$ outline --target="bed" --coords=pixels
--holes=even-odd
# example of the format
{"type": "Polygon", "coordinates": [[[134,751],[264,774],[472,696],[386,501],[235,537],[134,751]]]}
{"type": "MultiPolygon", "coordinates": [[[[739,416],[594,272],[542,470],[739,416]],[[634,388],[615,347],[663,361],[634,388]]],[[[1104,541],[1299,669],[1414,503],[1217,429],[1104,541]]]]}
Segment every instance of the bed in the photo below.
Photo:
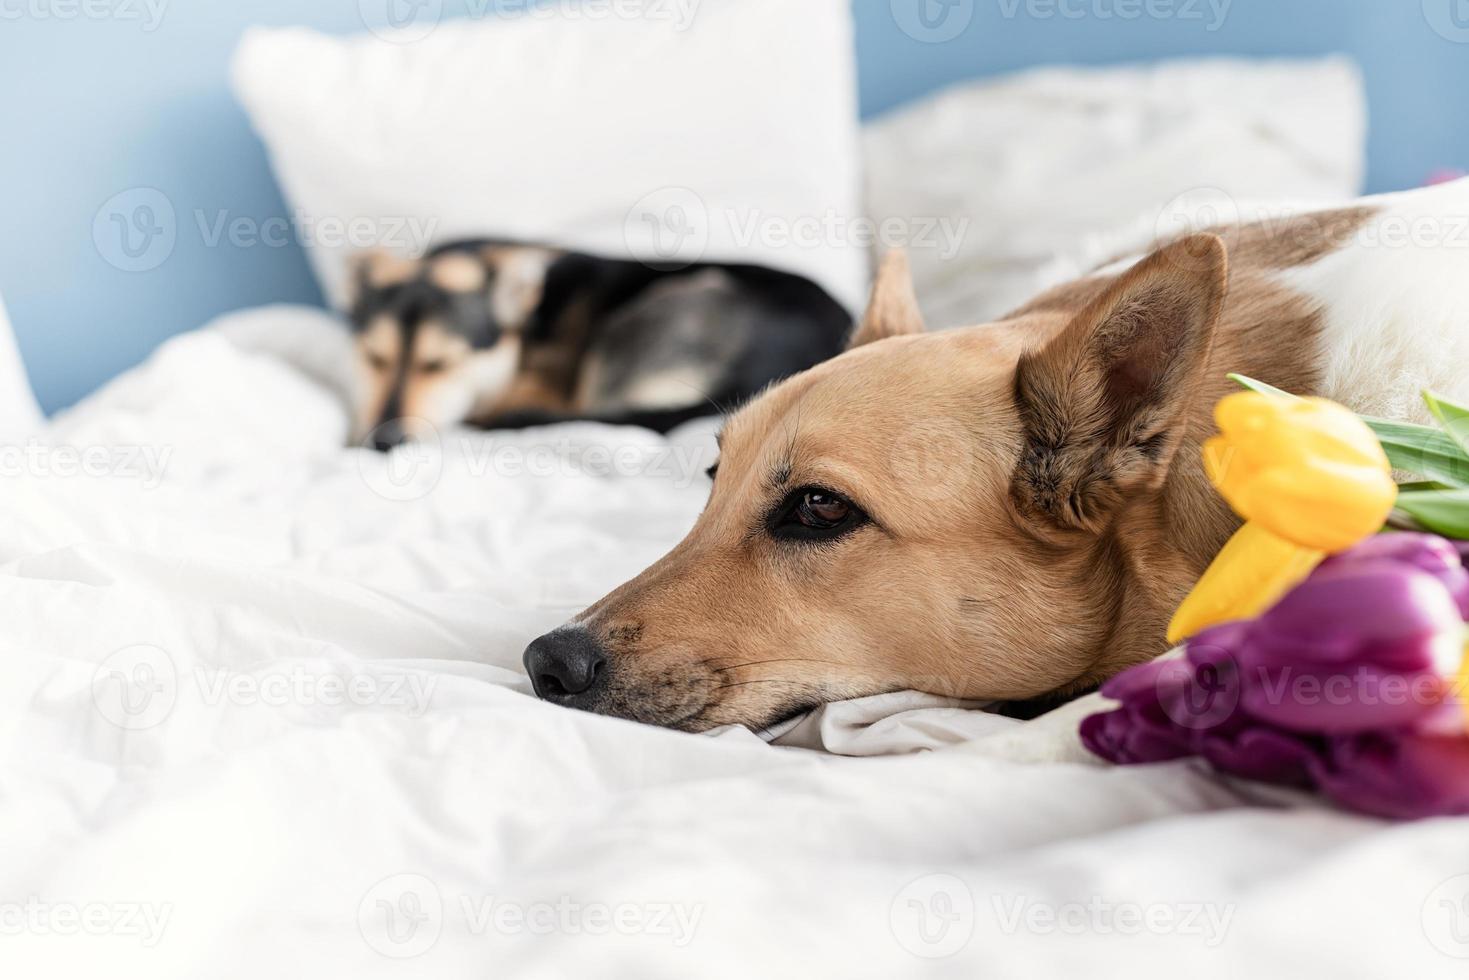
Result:
{"type": "MultiPolygon", "coordinates": [[[[715,421],[694,421],[667,436],[582,423],[500,434],[455,429],[386,455],[351,447],[341,391],[345,336],[339,319],[312,307],[276,306],[245,310],[168,341],[147,362],[4,448],[0,535],[0,732],[0,960],[9,976],[211,977],[872,976],[1202,975],[1461,976],[1469,949],[1469,849],[1462,820],[1395,826],[1339,812],[1303,796],[1221,778],[1192,763],[1109,769],[1080,748],[1075,726],[1101,703],[1094,696],[1027,723],[912,691],[832,705],[777,730],[681,734],[561,709],[533,699],[519,662],[525,644],[640,570],[678,540],[704,504],[715,421]]],[[[991,221],[952,254],[918,255],[920,290],[935,322],[976,321],[1079,265],[1063,243],[1104,254],[1110,231],[1153,201],[1137,175],[1167,173],[1182,187],[1224,187],[1231,202],[1271,189],[1321,197],[1349,195],[1361,181],[1361,97],[1352,68],[1336,61],[1306,69],[1222,64],[1094,75],[1044,73],[948,93],[863,133],[870,215],[971,214],[991,221]],[[1261,117],[1319,124],[1312,140],[1292,143],[1261,117]],[[1222,109],[1205,125],[1175,107],[1187,92],[1222,109]],[[1091,168],[1076,191],[1056,192],[1084,143],[1091,168]],[[989,132],[1026,122],[997,146],[968,139],[978,117],[989,132]],[[1132,113],[1096,117],[1087,104],[1101,90],[1132,113]],[[1057,137],[1082,118],[1101,119],[1090,143],[1057,137]],[[1058,136],[1041,144],[1019,144],[1021,128],[1058,136]],[[1034,125],[1038,105],[1059,113],[1052,127],[1034,125]],[[1082,201],[1111,206],[1077,221],[1082,201]]],[[[850,252],[800,261],[850,280],[850,252]]],[[[278,167],[299,169],[303,157],[276,149],[278,167]]]]}
{"type": "Polygon", "coordinates": [[[905,975],[925,966],[940,975],[1174,975],[1184,960],[1196,974],[1459,975],[1463,942],[1435,903],[1461,898],[1467,854],[1461,821],[1392,827],[1179,764],[1111,770],[1086,757],[1073,732],[1090,699],[1028,723],[909,693],[833,705],[771,743],[741,728],[696,737],[561,709],[532,699],[518,663],[524,643],[654,559],[690,524],[703,502],[711,425],[696,422],[664,438],[638,430],[575,425],[508,434],[453,431],[401,458],[340,446],[347,419],[332,391],[280,350],[339,329],[318,311],[281,306],[248,312],[170,342],[150,361],[52,424],[48,446],[109,447],[84,473],[38,472],[0,483],[7,519],[0,536],[5,751],[0,812],[6,960],[15,976],[198,976],[905,975]]]}

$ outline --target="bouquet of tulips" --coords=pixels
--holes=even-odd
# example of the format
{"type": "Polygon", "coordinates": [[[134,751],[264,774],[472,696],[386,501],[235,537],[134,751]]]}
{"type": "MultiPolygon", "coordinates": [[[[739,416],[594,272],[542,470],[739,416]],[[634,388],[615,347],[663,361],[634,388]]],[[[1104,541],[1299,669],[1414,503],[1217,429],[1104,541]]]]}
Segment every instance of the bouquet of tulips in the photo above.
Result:
{"type": "Polygon", "coordinates": [[[1221,434],[1205,444],[1205,465],[1212,483],[1245,521],[1176,612],[1169,641],[1184,644],[1183,655],[1130,668],[1102,688],[1120,707],[1085,719],[1080,733],[1089,750],[1116,763],[1145,763],[1198,755],[1221,771],[1249,778],[1319,790],[1346,807],[1399,819],[1469,811],[1469,543],[1469,409],[1425,395],[1441,429],[1360,417],[1327,400],[1296,398],[1249,379],[1236,378],[1248,391],[1227,397],[1215,409],[1221,434]],[[1393,469],[1412,475],[1413,484],[1395,485],[1393,469]]]}

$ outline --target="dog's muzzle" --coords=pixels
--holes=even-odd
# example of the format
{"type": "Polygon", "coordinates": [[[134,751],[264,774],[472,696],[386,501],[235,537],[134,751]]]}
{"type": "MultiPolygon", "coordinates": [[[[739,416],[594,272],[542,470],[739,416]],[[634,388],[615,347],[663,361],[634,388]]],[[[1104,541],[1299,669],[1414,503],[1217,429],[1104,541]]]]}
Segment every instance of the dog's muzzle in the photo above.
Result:
{"type": "Polygon", "coordinates": [[[561,705],[585,710],[590,708],[605,688],[609,671],[606,653],[588,630],[579,626],[563,626],[534,640],[525,651],[523,663],[538,697],[561,705]]]}

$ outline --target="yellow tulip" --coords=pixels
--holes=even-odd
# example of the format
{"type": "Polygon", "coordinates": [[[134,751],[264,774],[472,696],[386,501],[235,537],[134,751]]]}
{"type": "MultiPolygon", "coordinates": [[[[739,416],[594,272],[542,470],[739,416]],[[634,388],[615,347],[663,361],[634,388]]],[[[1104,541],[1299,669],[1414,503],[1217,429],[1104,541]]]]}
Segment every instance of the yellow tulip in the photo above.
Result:
{"type": "Polygon", "coordinates": [[[1397,491],[1386,454],[1369,427],[1346,408],[1322,398],[1290,399],[1243,391],[1220,400],[1215,415],[1222,434],[1205,443],[1205,467],[1211,481],[1240,516],[1298,544],[1329,552],[1341,551],[1379,530],[1393,506],[1397,491]]]}
{"type": "Polygon", "coordinates": [[[1326,552],[1304,547],[1274,534],[1255,522],[1247,522],[1229,541],[1175,613],[1169,626],[1168,641],[1174,645],[1210,626],[1229,621],[1253,618],[1265,611],[1308,575],[1326,556],[1326,552]]]}
{"type": "Polygon", "coordinates": [[[1204,443],[1204,463],[1209,479],[1246,523],[1226,545],[1173,616],[1167,638],[1175,644],[1211,625],[1257,616],[1308,575],[1327,554],[1346,549],[1381,529],[1395,502],[1397,491],[1386,454],[1369,427],[1350,411],[1324,398],[1290,399],[1243,391],[1220,400],[1215,413],[1221,434],[1204,443]]]}
{"type": "Polygon", "coordinates": [[[1466,730],[1469,730],[1469,642],[1465,642],[1464,655],[1456,682],[1456,693],[1465,714],[1466,730]]]}

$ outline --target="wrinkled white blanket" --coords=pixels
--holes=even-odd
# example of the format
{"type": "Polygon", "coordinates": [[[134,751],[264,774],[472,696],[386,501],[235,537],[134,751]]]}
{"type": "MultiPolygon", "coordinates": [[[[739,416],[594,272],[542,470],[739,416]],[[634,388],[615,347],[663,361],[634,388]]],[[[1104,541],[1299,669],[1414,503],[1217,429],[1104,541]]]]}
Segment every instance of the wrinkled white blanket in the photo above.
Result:
{"type": "Polygon", "coordinates": [[[828,707],[781,739],[826,750],[770,745],[740,728],[697,737],[564,710],[531,699],[518,663],[525,642],[656,558],[684,532],[703,503],[710,427],[695,424],[668,440],[637,431],[574,425],[516,434],[444,433],[439,445],[386,456],[339,448],[346,421],[329,389],[261,348],[267,340],[330,373],[334,335],[311,311],[271,308],[169,343],[151,360],[0,458],[0,610],[0,968],[6,977],[513,977],[988,976],[1463,976],[1469,936],[1469,821],[1393,827],[1213,776],[1191,763],[1116,770],[1090,762],[1074,740],[1075,723],[1096,701],[1026,724],[908,694],[828,707]]]}

